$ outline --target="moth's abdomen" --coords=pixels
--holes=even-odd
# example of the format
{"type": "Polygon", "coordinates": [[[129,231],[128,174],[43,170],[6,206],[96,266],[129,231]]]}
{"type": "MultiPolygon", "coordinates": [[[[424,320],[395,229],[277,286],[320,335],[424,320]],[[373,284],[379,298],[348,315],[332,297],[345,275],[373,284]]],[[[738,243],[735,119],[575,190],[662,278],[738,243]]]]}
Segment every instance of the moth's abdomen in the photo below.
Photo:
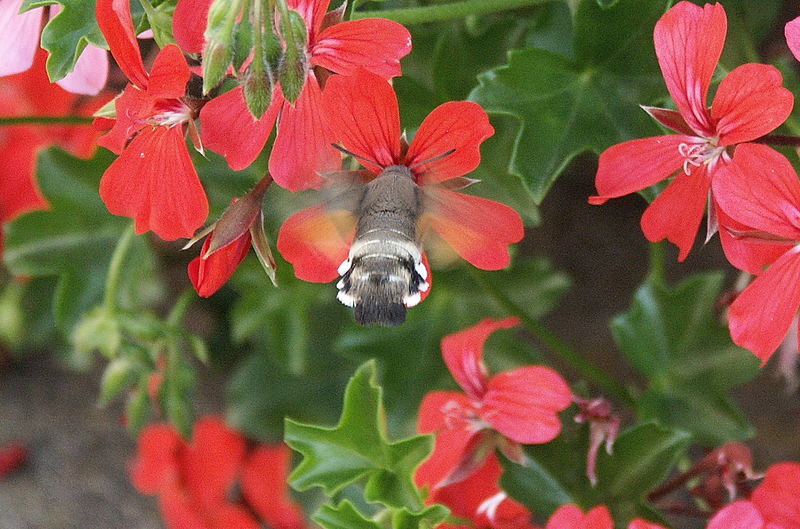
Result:
{"type": "Polygon", "coordinates": [[[406,308],[418,304],[422,293],[428,289],[427,271],[422,263],[417,234],[417,223],[420,213],[420,202],[419,189],[406,166],[391,166],[386,169],[374,180],[367,185],[358,210],[359,217],[356,234],[347,259],[339,268],[341,278],[336,287],[340,289],[337,298],[344,304],[353,307],[357,321],[362,324],[398,325],[405,320],[406,308]]]}

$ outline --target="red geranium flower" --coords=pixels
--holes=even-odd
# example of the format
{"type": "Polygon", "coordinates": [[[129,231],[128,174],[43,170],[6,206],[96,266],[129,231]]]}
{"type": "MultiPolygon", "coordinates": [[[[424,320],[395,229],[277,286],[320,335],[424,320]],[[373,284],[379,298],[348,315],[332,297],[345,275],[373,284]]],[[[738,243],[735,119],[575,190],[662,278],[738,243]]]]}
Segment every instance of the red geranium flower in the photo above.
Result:
{"type": "Polygon", "coordinates": [[[531,523],[531,514],[529,510],[511,498],[500,489],[499,482],[502,472],[502,468],[495,454],[490,454],[478,469],[464,480],[435,489],[425,501],[429,504],[443,504],[451,510],[452,515],[470,521],[471,525],[454,525],[447,523],[439,525],[439,529],[466,529],[470,527],[477,529],[537,529],[531,523]]]}
{"type": "Polygon", "coordinates": [[[558,413],[570,405],[572,398],[570,388],[558,373],[543,366],[528,366],[504,372],[490,377],[482,359],[484,343],[495,330],[509,328],[519,324],[515,317],[499,320],[485,319],[474,326],[443,338],[441,347],[444,359],[451,373],[466,394],[449,391],[430,392],[420,406],[418,430],[424,433],[436,433],[436,441],[433,453],[418,469],[415,478],[419,485],[428,485],[434,488],[462,480],[473,472],[492,448],[497,444],[513,459],[520,459],[519,443],[529,444],[549,442],[559,434],[561,425],[558,413]]]}
{"type": "Polygon", "coordinates": [[[734,300],[729,309],[728,318],[731,335],[736,344],[748,349],[766,362],[779,346],[800,306],[800,227],[797,220],[800,216],[800,183],[792,166],[784,156],[767,146],[756,144],[746,144],[738,147],[732,163],[721,170],[719,178],[714,181],[714,193],[721,210],[737,224],[724,223],[725,229],[737,240],[734,246],[725,249],[732,264],[757,262],[766,264],[773,261],[770,267],[765,271],[734,300]]]}
{"type": "Polygon", "coordinates": [[[158,496],[161,512],[169,529],[257,529],[261,527],[253,512],[268,522],[273,529],[304,529],[306,525],[302,510],[287,494],[286,483],[289,471],[290,451],[286,445],[261,445],[248,454],[244,437],[239,433],[227,427],[221,419],[214,417],[205,417],[196,422],[191,443],[186,443],[172,426],[165,424],[150,425],[140,433],[136,458],[131,466],[131,479],[136,489],[145,494],[158,496]],[[229,496],[238,478],[246,504],[233,501],[229,496]]]}
{"type": "Polygon", "coordinates": [[[707,529],[797,529],[800,524],[800,464],[793,462],[784,462],[771,466],[762,482],[753,492],[749,500],[741,500],[733,503],[720,510],[709,522],[707,529]]]}
{"type": "MultiPolygon", "coordinates": [[[[607,507],[603,505],[596,506],[584,514],[582,510],[577,506],[573,504],[563,505],[552,514],[547,524],[545,529],[611,529],[615,528],[613,520],[607,507]]],[[[627,529],[665,529],[663,526],[638,518],[630,522],[627,529]]]]}
{"type": "MultiPolygon", "coordinates": [[[[588,199],[594,204],[644,189],[674,175],[674,179],[646,210],[641,221],[643,232],[650,241],[669,240],[680,248],[679,260],[685,259],[691,248],[708,202],[711,183],[719,167],[729,161],[728,148],[760,137],[776,128],[788,117],[793,105],[793,95],[781,86],[782,76],[775,67],[758,64],[745,64],[734,69],[722,80],[710,109],[706,107],[707,92],[724,44],[727,26],[725,11],[721,3],[699,7],[683,0],[664,14],[655,27],[654,38],[656,52],[667,88],[679,111],[648,107],[643,108],[655,119],[678,134],[633,140],[613,146],[601,154],[596,179],[598,194],[588,199]]],[[[716,230],[713,208],[709,213],[709,238],[716,230]]]]}
{"type": "Polygon", "coordinates": [[[178,46],[170,45],[160,51],[149,74],[145,71],[134,32],[129,3],[125,0],[98,0],[96,8],[98,23],[118,64],[131,82],[116,102],[116,120],[110,132],[99,140],[99,144],[120,155],[105,172],[100,183],[100,195],[111,213],[134,218],[137,234],[151,230],[164,240],[191,237],[207,218],[208,204],[204,190],[195,170],[184,139],[184,124],[193,129],[193,111],[183,100],[191,72],[178,46]]]}
{"type": "Polygon", "coordinates": [[[273,91],[271,104],[261,119],[255,121],[246,106],[241,86],[236,88],[212,100],[202,108],[203,139],[206,146],[224,156],[232,169],[239,170],[249,166],[262,150],[276,121],[280,122],[269,162],[269,170],[278,184],[292,191],[319,187],[321,183],[319,172],[333,171],[339,167],[341,155],[330,145],[335,139],[328,128],[326,116],[321,106],[321,85],[315,68],[341,74],[352,74],[359,66],[387,79],[401,74],[399,60],[411,51],[410,33],[401,25],[386,19],[362,19],[331,24],[325,17],[330,0],[288,0],[289,7],[300,13],[304,20],[308,31],[308,63],[303,90],[293,105],[285,99],[279,85],[273,91]]]}
{"type": "MultiPolygon", "coordinates": [[[[0,254],[3,246],[2,225],[27,212],[47,208],[47,203],[38,188],[35,175],[36,159],[39,152],[50,145],[57,145],[74,155],[85,158],[91,157],[95,149],[96,132],[88,124],[84,126],[66,125],[16,125],[0,127],[0,157],[3,161],[0,165],[0,207],[0,254]]],[[[88,117],[103,102],[93,102],[88,105],[79,104],[77,96],[50,82],[45,71],[46,52],[39,51],[31,68],[21,73],[0,78],[0,117],[84,115],[88,117]]]]}
{"type": "MultiPolygon", "coordinates": [[[[366,166],[365,181],[371,180],[385,168],[394,165],[405,165],[410,169],[429,206],[419,221],[424,231],[429,228],[444,239],[460,256],[478,268],[489,270],[501,269],[509,264],[508,245],[521,240],[524,234],[521,218],[512,208],[493,201],[452,191],[465,183],[460,177],[475,169],[480,162],[479,144],[494,133],[484,109],[472,102],[449,102],[439,106],[423,121],[407,151],[402,154],[398,104],[393,89],[384,79],[361,68],[354,76],[334,76],[329,79],[323,98],[323,110],[330,120],[336,138],[366,166]]],[[[294,265],[296,276],[307,281],[326,282],[337,277],[339,265],[346,259],[354,232],[342,234],[321,205],[300,211],[286,220],[279,233],[277,247],[286,259],[294,265]]]]}

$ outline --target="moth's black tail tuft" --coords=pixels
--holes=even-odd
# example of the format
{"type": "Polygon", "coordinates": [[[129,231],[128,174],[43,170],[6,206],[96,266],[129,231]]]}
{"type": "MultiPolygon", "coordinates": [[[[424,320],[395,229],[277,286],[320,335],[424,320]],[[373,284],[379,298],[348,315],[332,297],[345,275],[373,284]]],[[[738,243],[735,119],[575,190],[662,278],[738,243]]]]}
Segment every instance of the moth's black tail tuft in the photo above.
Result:
{"type": "Polygon", "coordinates": [[[396,326],[402,324],[406,318],[407,308],[401,303],[397,303],[380,299],[368,298],[357,302],[354,308],[355,320],[362,325],[368,325],[377,324],[385,326],[396,326]]]}

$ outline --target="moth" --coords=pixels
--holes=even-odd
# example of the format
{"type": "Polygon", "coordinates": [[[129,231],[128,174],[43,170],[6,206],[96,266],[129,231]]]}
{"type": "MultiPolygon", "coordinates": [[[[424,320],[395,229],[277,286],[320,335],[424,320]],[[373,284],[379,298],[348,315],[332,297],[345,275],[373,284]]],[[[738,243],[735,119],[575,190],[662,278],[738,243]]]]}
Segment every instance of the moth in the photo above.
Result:
{"type": "Polygon", "coordinates": [[[387,166],[377,177],[365,184],[350,183],[347,190],[333,201],[334,207],[350,210],[357,218],[355,235],[347,257],[338,268],[339,276],[337,298],[344,304],[353,308],[356,320],[363,325],[379,324],[393,327],[405,321],[407,310],[420,302],[423,293],[429,289],[428,271],[423,261],[420,239],[419,220],[423,212],[425,200],[422,191],[415,181],[410,168],[403,165],[387,166]]]}

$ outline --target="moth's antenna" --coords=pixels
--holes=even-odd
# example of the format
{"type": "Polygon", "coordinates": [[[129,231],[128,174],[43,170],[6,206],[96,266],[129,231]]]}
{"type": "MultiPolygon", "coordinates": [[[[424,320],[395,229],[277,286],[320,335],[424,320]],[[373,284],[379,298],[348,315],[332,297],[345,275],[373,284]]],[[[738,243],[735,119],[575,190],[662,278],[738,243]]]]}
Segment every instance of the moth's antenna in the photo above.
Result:
{"type": "Polygon", "coordinates": [[[343,153],[351,156],[359,160],[365,161],[379,167],[384,167],[375,161],[361,156],[356,154],[337,144],[332,143],[331,145],[336,149],[343,153]]]}
{"type": "Polygon", "coordinates": [[[432,162],[437,161],[446,157],[450,155],[457,150],[454,148],[442,154],[423,161],[418,162],[411,166],[409,166],[409,169],[413,169],[421,165],[432,162]]]}

